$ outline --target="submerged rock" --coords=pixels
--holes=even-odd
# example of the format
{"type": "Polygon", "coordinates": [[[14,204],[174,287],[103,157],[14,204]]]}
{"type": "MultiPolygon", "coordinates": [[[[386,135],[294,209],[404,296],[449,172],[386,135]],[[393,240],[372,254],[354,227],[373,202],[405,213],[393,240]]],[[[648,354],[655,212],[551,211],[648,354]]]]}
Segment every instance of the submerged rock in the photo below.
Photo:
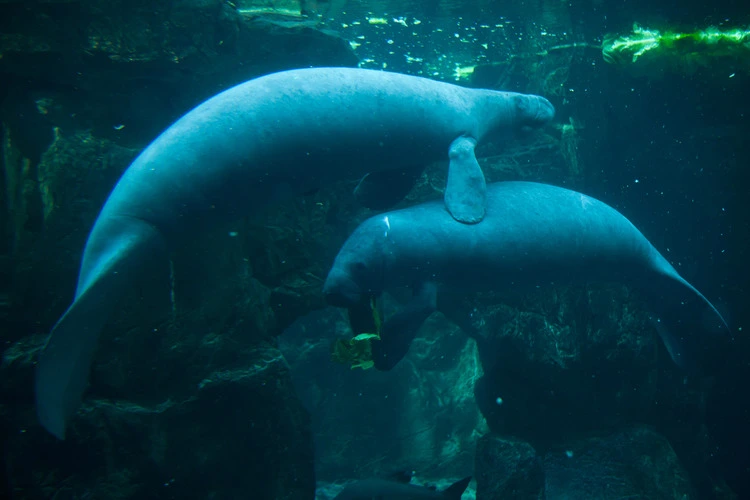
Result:
{"type": "MultiPolygon", "coordinates": [[[[243,368],[212,372],[183,400],[170,399],[152,404],[110,399],[89,400],[73,420],[68,438],[65,442],[56,441],[33,422],[33,411],[28,403],[14,411],[5,428],[14,430],[8,437],[5,458],[9,472],[10,488],[25,498],[211,498],[224,499],[245,497],[252,492],[253,498],[288,499],[314,498],[313,454],[308,415],[294,395],[287,366],[278,349],[268,346],[259,348],[243,368]]],[[[8,373],[4,362],[3,375],[8,373]]]]}
{"type": "Polygon", "coordinates": [[[280,338],[281,349],[290,364],[295,386],[312,417],[316,451],[316,470],[319,481],[337,482],[346,479],[384,478],[399,470],[417,471],[419,476],[433,480],[471,475],[475,445],[480,432],[486,429],[474,401],[472,387],[480,370],[475,347],[438,315],[429,321],[423,338],[416,342],[405,359],[389,372],[355,369],[331,361],[330,348],[334,338],[352,336],[341,310],[331,308],[313,313],[292,325],[280,338]]]}
{"type": "Polygon", "coordinates": [[[477,402],[491,429],[501,433],[519,436],[537,445],[546,446],[573,432],[585,432],[633,421],[649,414],[657,390],[656,377],[657,336],[647,325],[645,313],[634,307],[629,292],[621,286],[564,287],[558,286],[529,294],[484,295],[456,306],[448,315],[478,342],[484,375],[475,386],[477,402]]]}
{"type": "Polygon", "coordinates": [[[527,442],[511,438],[505,438],[495,434],[487,434],[478,440],[475,461],[475,472],[477,483],[477,499],[492,499],[511,498],[521,500],[534,500],[543,498],[544,484],[544,473],[541,459],[534,448],[527,442]]]}
{"type": "Polygon", "coordinates": [[[686,500],[697,498],[684,469],[666,438],[648,427],[639,426],[609,434],[568,441],[563,449],[539,453],[527,442],[492,434],[483,436],[478,443],[476,459],[477,500],[505,498],[559,500],[573,498],[583,500],[618,500],[624,498],[641,498],[671,500],[686,500]]]}
{"type": "Polygon", "coordinates": [[[550,500],[573,498],[583,500],[603,500],[629,498],[641,498],[670,500],[674,499],[685,500],[698,498],[694,492],[687,474],[666,438],[648,427],[636,427],[604,436],[588,438],[570,444],[567,450],[551,451],[544,455],[545,499],[550,500]]]}

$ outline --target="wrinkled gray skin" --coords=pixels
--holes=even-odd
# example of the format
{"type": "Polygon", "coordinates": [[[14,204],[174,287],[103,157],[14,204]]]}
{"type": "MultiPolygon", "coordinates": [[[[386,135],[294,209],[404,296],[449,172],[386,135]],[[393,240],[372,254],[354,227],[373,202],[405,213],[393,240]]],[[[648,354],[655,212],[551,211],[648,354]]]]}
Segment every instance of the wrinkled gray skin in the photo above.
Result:
{"type": "Polygon", "coordinates": [[[430,499],[459,500],[472,478],[468,477],[455,483],[443,491],[438,491],[422,486],[379,479],[368,479],[354,482],[346,486],[342,492],[336,496],[334,500],[369,500],[373,499],[384,500],[409,500],[430,499]]]}
{"type": "Polygon", "coordinates": [[[74,302],[53,329],[38,364],[35,387],[38,419],[46,429],[62,440],[69,418],[79,407],[99,334],[123,291],[143,272],[144,262],[162,262],[166,270],[166,252],[184,236],[192,237],[203,227],[235,219],[275,200],[308,192],[335,181],[389,169],[421,169],[431,162],[452,157],[449,176],[460,189],[453,189],[456,211],[475,211],[474,222],[483,216],[484,204],[465,207],[461,201],[474,199],[473,190],[483,195],[484,181],[473,154],[473,144],[491,135],[500,136],[516,129],[540,126],[552,118],[554,110],[542,97],[466,88],[415,77],[371,70],[340,68],[313,68],[276,73],[241,84],[210,99],[185,115],[149,145],[124,173],[100,213],[86,243],[74,302]],[[474,173],[463,178],[463,167],[474,173]]]}
{"type": "MultiPolygon", "coordinates": [[[[655,316],[656,326],[674,361],[680,366],[700,373],[712,371],[720,363],[730,337],[727,324],[712,304],[678,274],[674,268],[626,218],[608,205],[580,193],[548,185],[525,182],[506,182],[489,185],[487,193],[487,215],[481,224],[465,225],[454,221],[440,203],[433,202],[372,217],[361,224],[343,245],[325,282],[323,291],[329,304],[351,308],[389,289],[412,287],[418,291],[425,290],[424,283],[438,284],[438,294],[448,290],[452,293],[516,289],[522,290],[541,285],[595,281],[617,282],[629,285],[642,293],[655,316]]],[[[384,369],[388,369],[405,354],[415,330],[414,323],[400,317],[398,323],[408,330],[401,338],[398,331],[391,332],[387,320],[383,328],[384,345],[394,357],[384,369]]],[[[415,295],[415,305],[411,308],[420,319],[426,318],[423,305],[434,301],[421,292],[415,295]]]]}

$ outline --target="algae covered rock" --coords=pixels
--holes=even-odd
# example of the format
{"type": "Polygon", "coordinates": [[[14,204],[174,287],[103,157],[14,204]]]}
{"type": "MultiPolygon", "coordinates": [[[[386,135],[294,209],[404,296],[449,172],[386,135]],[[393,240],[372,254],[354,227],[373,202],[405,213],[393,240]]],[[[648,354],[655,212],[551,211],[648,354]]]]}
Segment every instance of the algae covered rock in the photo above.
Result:
{"type": "Polygon", "coordinates": [[[460,335],[460,343],[450,338],[455,328],[438,315],[425,331],[429,344],[416,342],[409,354],[390,372],[354,369],[331,361],[331,345],[335,338],[351,338],[352,334],[341,310],[329,308],[311,314],[297,321],[280,338],[281,349],[290,365],[296,389],[312,416],[316,450],[316,473],[319,481],[336,481],[388,476],[397,470],[416,470],[420,477],[433,480],[471,475],[478,432],[486,429],[473,398],[472,388],[480,370],[475,346],[460,335]]]}
{"type": "Polygon", "coordinates": [[[666,438],[648,427],[637,427],[608,435],[580,440],[569,445],[568,449],[548,452],[544,458],[545,486],[545,498],[550,500],[569,498],[601,500],[628,498],[671,499],[687,500],[697,498],[686,472],[666,438]]]}
{"type": "Polygon", "coordinates": [[[477,500],[504,498],[559,500],[574,498],[584,500],[618,500],[624,498],[672,499],[687,500],[697,497],[686,472],[666,438],[649,427],[637,426],[595,436],[567,440],[563,448],[555,448],[545,452],[538,452],[527,442],[494,434],[485,435],[478,442],[476,458],[477,500]]]}
{"type": "Polygon", "coordinates": [[[641,417],[649,412],[656,390],[656,363],[658,337],[648,326],[646,314],[634,307],[628,291],[620,287],[561,287],[557,286],[526,295],[486,295],[456,306],[447,315],[477,340],[484,374],[476,384],[475,395],[489,426],[495,431],[520,436],[536,444],[552,442],[570,432],[586,431],[641,417]],[[549,414],[559,415],[550,421],[549,414]]]}
{"type": "Polygon", "coordinates": [[[11,490],[24,495],[18,498],[105,498],[120,499],[146,497],[168,498],[183,497],[218,498],[240,498],[253,491],[254,498],[283,499],[313,498],[315,486],[309,417],[294,395],[286,364],[277,349],[260,346],[243,367],[210,373],[182,399],[167,398],[157,402],[143,403],[106,399],[88,400],[74,420],[67,440],[59,443],[31,422],[33,410],[28,406],[21,412],[14,412],[8,423],[16,432],[8,437],[5,455],[11,490]]]}
{"type": "Polygon", "coordinates": [[[478,441],[475,459],[475,472],[477,483],[477,500],[489,499],[512,498],[522,500],[535,500],[543,498],[544,486],[544,474],[541,458],[530,444],[524,441],[512,438],[506,438],[493,434],[487,434],[478,441]]]}

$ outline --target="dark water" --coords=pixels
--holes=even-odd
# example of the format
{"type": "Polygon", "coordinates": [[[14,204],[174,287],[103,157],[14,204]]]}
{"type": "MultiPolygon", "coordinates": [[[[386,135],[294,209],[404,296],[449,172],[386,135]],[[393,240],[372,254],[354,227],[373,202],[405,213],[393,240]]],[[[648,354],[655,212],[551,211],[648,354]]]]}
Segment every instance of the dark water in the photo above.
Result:
{"type": "MultiPolygon", "coordinates": [[[[414,471],[414,482],[444,488],[468,474],[476,478],[464,498],[568,498],[750,498],[750,406],[745,395],[750,373],[748,331],[750,132],[750,36],[738,47],[711,49],[709,57],[692,48],[673,57],[616,65],[605,62],[600,46],[609,33],[630,33],[633,24],[688,33],[712,27],[750,29],[750,10],[743,2],[539,1],[308,2],[304,4],[242,1],[108,2],[91,1],[0,2],[0,131],[2,138],[0,308],[3,498],[314,498],[333,498],[345,481],[414,471]],[[63,443],[51,438],[36,422],[33,407],[33,363],[50,329],[70,303],[86,235],[114,183],[133,158],[173,121],[206,98],[241,81],[285,68],[344,65],[408,73],[472,87],[486,87],[545,95],[557,108],[554,122],[541,131],[509,144],[483,144],[479,160],[489,181],[518,179],[562,185],[602,200],[627,216],[688,281],[701,291],[728,320],[734,339],[718,372],[704,378],[687,374],[672,365],[644,313],[648,305],[622,286],[602,285],[462,297],[425,323],[406,359],[390,372],[354,370],[331,362],[330,341],[351,335],[343,311],[325,307],[319,290],[340,246],[358,223],[372,214],[351,199],[354,178],[196,237],[173,255],[170,280],[155,276],[121,301],[102,337],[84,403],[63,443]],[[262,9],[260,17],[236,15],[236,9],[262,9]]],[[[401,207],[439,197],[446,177],[443,165],[431,166],[401,207]]],[[[386,314],[399,309],[407,295],[384,299],[386,314]]]]}

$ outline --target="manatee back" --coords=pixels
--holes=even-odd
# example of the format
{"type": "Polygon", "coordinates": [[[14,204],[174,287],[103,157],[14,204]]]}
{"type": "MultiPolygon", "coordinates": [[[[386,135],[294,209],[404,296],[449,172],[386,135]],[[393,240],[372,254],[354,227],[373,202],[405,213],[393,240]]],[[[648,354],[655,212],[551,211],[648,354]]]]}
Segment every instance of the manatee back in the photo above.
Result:
{"type": "Polygon", "coordinates": [[[522,246],[527,250],[535,248],[549,257],[559,255],[564,259],[578,258],[583,260],[596,259],[621,262],[632,259],[642,263],[650,259],[652,246],[639,230],[623,215],[608,205],[584,194],[556,186],[527,182],[507,182],[494,185],[488,192],[488,215],[503,220],[495,226],[503,233],[491,235],[509,244],[522,246]]]}
{"type": "Polygon", "coordinates": [[[207,100],[183,116],[151,143],[126,171],[105,207],[111,213],[142,218],[164,230],[188,219],[192,225],[203,219],[238,217],[257,207],[281,197],[311,190],[333,180],[360,177],[369,171],[415,167],[446,157],[449,145],[458,135],[475,132],[474,97],[478,91],[428,79],[386,72],[349,68],[313,68],[275,73],[235,86],[207,100]]]}
{"type": "Polygon", "coordinates": [[[453,220],[439,201],[386,214],[391,222],[390,243],[385,249],[393,254],[390,271],[395,275],[421,272],[425,275],[433,274],[456,285],[471,288],[495,288],[501,283],[509,281],[532,283],[536,280],[609,280],[635,276],[632,271],[637,268],[641,275],[657,268],[661,261],[654,258],[659,254],[637,228],[624,216],[606,204],[580,193],[553,186],[527,182],[505,182],[489,185],[487,192],[487,214],[482,222],[474,225],[460,224],[453,220]]]}

